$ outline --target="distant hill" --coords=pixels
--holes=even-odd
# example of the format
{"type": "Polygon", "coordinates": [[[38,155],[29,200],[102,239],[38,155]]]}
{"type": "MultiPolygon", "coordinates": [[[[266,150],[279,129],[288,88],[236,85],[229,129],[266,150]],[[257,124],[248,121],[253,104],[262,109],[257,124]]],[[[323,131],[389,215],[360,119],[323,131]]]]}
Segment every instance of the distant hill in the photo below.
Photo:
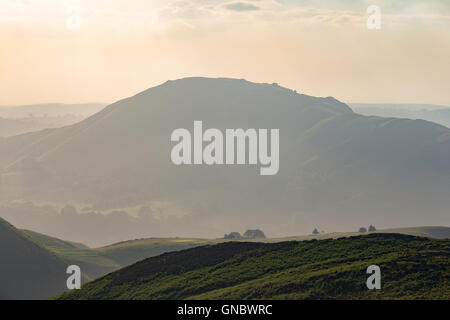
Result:
{"type": "Polygon", "coordinates": [[[122,266],[126,266],[146,258],[159,255],[168,252],[177,251],[209,244],[213,244],[221,242],[223,240],[203,239],[171,238],[151,238],[149,239],[132,240],[94,249],[97,252],[113,260],[122,266]]]}
{"type": "Polygon", "coordinates": [[[173,251],[177,251],[202,245],[218,243],[220,240],[206,239],[162,238],[141,239],[126,241],[99,248],[89,248],[82,244],[63,240],[32,231],[28,230],[22,230],[21,232],[29,237],[41,246],[52,252],[57,256],[70,264],[75,264],[79,266],[82,272],[83,278],[83,282],[90,281],[111,272],[134,263],[140,260],[150,257],[173,251]]]}
{"type": "MultiPolygon", "coordinates": [[[[90,249],[83,244],[69,241],[62,240],[57,238],[48,236],[43,234],[28,230],[22,230],[23,233],[32,239],[32,240],[53,253],[62,260],[66,261],[68,265],[78,265],[81,270],[83,283],[95,279],[108,273],[127,265],[117,263],[114,259],[110,259],[109,257],[94,249],[90,249]]],[[[140,257],[138,257],[133,262],[138,261],[140,257]]]]}
{"type": "Polygon", "coordinates": [[[59,299],[450,299],[448,285],[450,240],[436,240],[396,234],[373,234],[365,236],[297,242],[265,243],[231,242],[205,246],[166,254],[144,260],[85,285],[81,289],[63,294],[59,299]],[[380,266],[382,274],[382,290],[368,290],[366,286],[366,267],[374,264],[380,266]]]}
{"type": "Polygon", "coordinates": [[[437,123],[450,128],[450,107],[434,105],[412,104],[375,104],[353,103],[349,106],[357,113],[368,116],[393,117],[397,118],[420,119],[437,123]]]}
{"type": "Polygon", "coordinates": [[[102,103],[68,104],[56,103],[48,103],[46,104],[40,104],[16,106],[0,106],[0,118],[18,119],[37,117],[60,117],[70,115],[86,117],[90,116],[98,112],[106,106],[106,104],[102,103]]]}
{"type": "Polygon", "coordinates": [[[74,124],[99,111],[106,106],[105,104],[95,103],[90,104],[44,104],[8,107],[0,107],[0,137],[8,137],[35,131],[51,128],[57,128],[74,124]]]}
{"type": "Polygon", "coordinates": [[[40,244],[49,248],[53,248],[57,249],[61,248],[64,249],[87,249],[89,248],[85,245],[80,243],[62,240],[52,237],[39,233],[29,230],[21,230],[22,232],[28,236],[34,241],[40,244]]]}
{"type": "Polygon", "coordinates": [[[68,264],[52,252],[39,245],[23,232],[15,228],[7,222],[0,218],[0,255],[1,259],[0,268],[0,299],[44,299],[55,295],[63,291],[66,287],[66,269],[68,264]]]}
{"type": "Polygon", "coordinates": [[[14,119],[6,119],[0,118],[0,137],[8,137],[26,133],[35,131],[39,131],[44,129],[61,127],[73,124],[83,120],[85,117],[81,116],[69,115],[58,117],[37,117],[14,119]]]}
{"type": "MultiPolygon", "coordinates": [[[[70,201],[93,204],[93,208],[113,209],[148,205],[153,211],[143,218],[135,219],[140,225],[124,224],[119,218],[95,229],[96,234],[115,235],[120,241],[127,230],[145,230],[140,234],[188,237],[213,237],[244,226],[259,228],[274,236],[308,233],[317,225],[325,229],[346,230],[349,226],[374,225],[448,225],[450,201],[450,129],[428,121],[363,116],[353,112],[347,105],[331,97],[321,98],[304,95],[276,84],[254,83],[240,79],[186,78],[167,82],[110,105],[82,122],[69,126],[0,139],[0,202],[24,199],[40,202],[63,202],[70,201]],[[217,166],[197,165],[175,166],[170,159],[172,130],[179,128],[192,129],[194,120],[202,120],[205,128],[278,128],[280,132],[280,172],[273,176],[260,176],[256,166],[217,166]]],[[[101,220],[92,214],[92,225],[101,220]]],[[[31,224],[34,218],[30,215],[27,220],[31,224]]]]}

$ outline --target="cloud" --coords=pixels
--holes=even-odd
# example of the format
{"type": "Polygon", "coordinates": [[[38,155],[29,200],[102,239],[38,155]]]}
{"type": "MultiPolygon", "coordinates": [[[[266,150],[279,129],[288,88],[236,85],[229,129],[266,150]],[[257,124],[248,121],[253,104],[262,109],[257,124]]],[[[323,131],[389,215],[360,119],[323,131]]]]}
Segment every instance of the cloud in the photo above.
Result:
{"type": "Polygon", "coordinates": [[[226,9],[234,11],[255,11],[260,10],[260,7],[256,6],[255,5],[243,2],[234,2],[232,3],[226,4],[225,7],[226,9]]]}
{"type": "MultiPolygon", "coordinates": [[[[203,33],[229,29],[246,28],[250,19],[253,26],[283,26],[295,27],[310,26],[366,28],[367,15],[366,10],[369,3],[379,4],[381,8],[383,28],[400,27],[422,28],[432,26],[446,26],[450,19],[450,0],[431,0],[424,2],[417,0],[399,0],[395,1],[379,0],[350,0],[346,1],[336,0],[209,0],[154,0],[150,1],[138,0],[118,0],[105,7],[104,0],[77,0],[82,12],[82,29],[90,32],[110,30],[124,32],[159,32],[166,29],[175,30],[193,29],[203,33]]],[[[53,0],[0,0],[0,18],[3,22],[0,30],[26,30],[31,32],[42,30],[48,33],[64,33],[67,16],[67,7],[73,0],[62,0],[55,4],[53,0]]]]}

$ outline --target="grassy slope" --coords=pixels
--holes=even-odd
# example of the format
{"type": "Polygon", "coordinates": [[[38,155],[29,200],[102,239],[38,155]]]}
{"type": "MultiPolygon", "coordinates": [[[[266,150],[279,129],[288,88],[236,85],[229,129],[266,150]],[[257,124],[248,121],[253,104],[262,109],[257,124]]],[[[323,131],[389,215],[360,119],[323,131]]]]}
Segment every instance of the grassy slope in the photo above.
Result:
{"type": "Polygon", "coordinates": [[[209,244],[220,242],[221,240],[186,238],[150,238],[146,239],[134,240],[123,242],[100,248],[94,249],[97,252],[115,261],[120,265],[125,266],[146,258],[159,255],[168,252],[177,251],[209,244]]]}
{"type": "Polygon", "coordinates": [[[118,269],[124,265],[119,264],[95,250],[90,249],[83,244],[59,239],[29,230],[22,230],[22,232],[38,243],[58,256],[68,262],[68,264],[73,264],[78,265],[81,269],[84,282],[90,281],[118,269]]]}
{"type": "Polygon", "coordinates": [[[65,289],[66,281],[66,274],[67,262],[34,241],[28,236],[4,220],[0,218],[0,257],[2,257],[0,263],[0,299],[40,299],[47,298],[61,292],[65,289]]]}
{"type": "MultiPolygon", "coordinates": [[[[37,242],[49,249],[65,260],[73,264],[79,265],[82,271],[84,277],[84,281],[89,281],[97,278],[141,260],[168,252],[177,251],[210,244],[216,244],[225,241],[221,239],[171,238],[153,238],[133,240],[122,242],[99,248],[91,249],[83,249],[81,244],[76,244],[51,237],[30,231],[24,231],[37,242]],[[73,247],[75,244],[78,248],[73,247]]],[[[436,238],[446,238],[450,237],[450,228],[446,227],[416,227],[414,228],[391,229],[376,231],[382,233],[386,232],[406,234],[436,238]]],[[[258,239],[254,241],[272,243],[276,242],[291,241],[302,241],[316,239],[324,239],[346,237],[360,235],[360,233],[332,233],[315,236],[300,236],[281,238],[258,239]]]]}
{"type": "Polygon", "coordinates": [[[32,231],[26,230],[22,230],[22,232],[41,245],[69,263],[78,265],[81,269],[84,277],[83,281],[90,281],[121,268],[146,258],[159,255],[168,252],[180,250],[217,242],[216,240],[202,239],[170,238],[152,238],[127,241],[100,248],[90,249],[83,244],[62,240],[32,231]]]}
{"type": "Polygon", "coordinates": [[[156,256],[168,252],[176,251],[216,242],[215,240],[195,239],[158,238],[146,239],[123,242],[104,247],[93,249],[83,249],[51,248],[56,254],[75,264],[79,265],[87,280],[92,280],[146,258],[156,256]]]}
{"type": "Polygon", "coordinates": [[[449,256],[450,248],[450,240],[439,240],[394,234],[371,234],[365,236],[296,242],[266,243],[232,242],[211,245],[170,253],[147,259],[115,272],[93,282],[84,285],[82,289],[64,294],[59,298],[66,299],[266,299],[272,298],[283,299],[333,298],[356,299],[383,299],[387,298],[404,299],[450,299],[450,293],[448,283],[450,272],[449,256]],[[380,265],[382,272],[382,290],[369,291],[365,284],[367,277],[365,270],[371,264],[380,265]]]}
{"type": "Polygon", "coordinates": [[[36,232],[29,230],[20,230],[24,233],[33,239],[34,241],[39,243],[47,247],[52,248],[56,248],[77,249],[87,249],[89,248],[85,245],[80,243],[69,241],[63,240],[46,235],[36,232]]]}

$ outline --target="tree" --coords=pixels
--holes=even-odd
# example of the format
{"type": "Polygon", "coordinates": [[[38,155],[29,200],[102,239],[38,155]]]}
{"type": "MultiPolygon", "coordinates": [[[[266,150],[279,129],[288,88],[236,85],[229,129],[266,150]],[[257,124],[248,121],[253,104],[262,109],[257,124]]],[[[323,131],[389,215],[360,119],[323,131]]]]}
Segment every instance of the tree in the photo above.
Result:
{"type": "Polygon", "coordinates": [[[224,239],[233,240],[238,240],[242,239],[242,237],[239,232],[230,232],[232,233],[226,234],[224,235],[224,239]]]}
{"type": "Polygon", "coordinates": [[[315,235],[319,234],[319,230],[318,232],[317,228],[315,228],[312,233],[314,235],[315,235]]]}
{"type": "Polygon", "coordinates": [[[373,232],[376,231],[376,230],[375,226],[371,225],[370,225],[368,229],[369,232],[373,232]]]}
{"type": "Polygon", "coordinates": [[[364,227],[360,227],[362,228],[359,228],[359,232],[362,233],[366,233],[367,231],[368,230],[364,227]]]}
{"type": "Polygon", "coordinates": [[[262,238],[266,238],[265,234],[261,230],[257,229],[253,230],[248,230],[244,233],[243,237],[249,239],[255,239],[262,238]]]}

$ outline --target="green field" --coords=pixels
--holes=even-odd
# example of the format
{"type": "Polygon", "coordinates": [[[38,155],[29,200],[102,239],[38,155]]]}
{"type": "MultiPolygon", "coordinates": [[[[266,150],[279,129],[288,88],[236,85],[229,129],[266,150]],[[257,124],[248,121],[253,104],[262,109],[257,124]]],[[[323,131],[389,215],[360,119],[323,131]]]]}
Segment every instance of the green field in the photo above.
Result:
{"type": "Polygon", "coordinates": [[[378,234],[333,239],[271,243],[243,242],[230,242],[211,245],[165,254],[144,260],[84,285],[81,290],[71,291],[60,296],[61,299],[449,299],[450,257],[450,240],[440,240],[395,234],[378,234]],[[382,274],[382,290],[368,290],[366,286],[366,268],[373,264],[380,266],[382,274]]]}

